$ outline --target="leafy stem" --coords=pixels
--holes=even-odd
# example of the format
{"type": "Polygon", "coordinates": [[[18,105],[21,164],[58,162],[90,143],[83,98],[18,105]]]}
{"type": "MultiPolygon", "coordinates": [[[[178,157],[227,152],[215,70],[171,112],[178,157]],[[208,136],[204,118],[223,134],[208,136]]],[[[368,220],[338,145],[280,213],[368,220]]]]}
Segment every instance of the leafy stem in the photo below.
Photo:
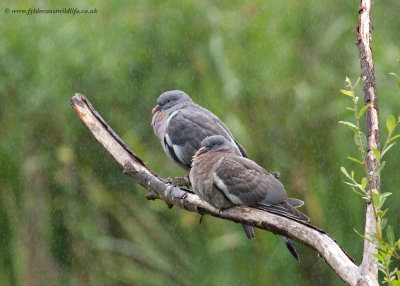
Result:
{"type": "Polygon", "coordinates": [[[400,138],[400,134],[393,136],[394,131],[400,123],[400,114],[396,122],[395,116],[391,115],[387,116],[386,124],[388,135],[381,152],[372,146],[372,151],[377,163],[374,172],[368,172],[366,161],[366,152],[363,143],[364,134],[360,127],[360,119],[364,113],[371,105],[367,104],[358,112],[358,103],[359,97],[355,95],[355,89],[360,79],[353,85],[348,77],[346,77],[346,89],[339,90],[341,93],[350,97],[353,103],[353,107],[346,107],[346,109],[353,111],[355,122],[339,121],[339,123],[345,125],[353,131],[356,144],[360,152],[361,160],[351,157],[346,157],[350,160],[364,166],[365,178],[364,176],[359,183],[356,178],[353,169],[350,173],[342,166],[341,170],[348,180],[345,183],[350,186],[352,190],[366,200],[371,202],[376,222],[376,232],[371,237],[367,237],[360,234],[363,238],[374,243],[379,253],[373,254],[377,259],[377,264],[378,268],[384,275],[384,282],[391,286],[400,286],[400,272],[396,268],[391,272],[390,267],[393,258],[399,259],[400,243],[400,239],[395,242],[393,230],[389,224],[386,229],[386,241],[383,237],[383,231],[387,223],[387,218],[385,218],[388,209],[383,209],[384,201],[392,194],[388,192],[380,194],[373,186],[373,181],[380,173],[386,164],[382,159],[385,154],[396,144],[396,139],[400,138]]]}

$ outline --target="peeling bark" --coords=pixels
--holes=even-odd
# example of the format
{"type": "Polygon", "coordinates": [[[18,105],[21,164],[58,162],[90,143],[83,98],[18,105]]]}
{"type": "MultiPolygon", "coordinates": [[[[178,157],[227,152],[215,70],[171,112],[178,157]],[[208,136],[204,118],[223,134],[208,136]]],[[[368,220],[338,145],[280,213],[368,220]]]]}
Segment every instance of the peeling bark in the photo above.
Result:
{"type": "MultiPolygon", "coordinates": [[[[378,102],[376,90],[374,67],[371,44],[372,40],[371,32],[372,30],[372,16],[373,0],[361,0],[359,8],[359,25],[356,30],[357,36],[357,43],[359,54],[361,69],[361,76],[363,85],[364,101],[365,104],[371,104],[369,108],[365,111],[366,117],[367,143],[366,162],[366,166],[368,174],[372,174],[377,168],[377,162],[373,153],[372,148],[380,149],[379,122],[379,115],[378,102]]],[[[363,273],[372,277],[377,281],[378,277],[378,271],[375,257],[372,255],[377,252],[374,242],[364,240],[364,244],[363,257],[361,265],[361,269],[363,273]]],[[[366,202],[365,228],[364,235],[370,238],[376,231],[376,222],[372,202],[366,202]]],[[[377,189],[380,193],[380,174],[372,180],[371,185],[372,189],[377,189]]],[[[368,187],[366,192],[371,195],[368,187]]]]}

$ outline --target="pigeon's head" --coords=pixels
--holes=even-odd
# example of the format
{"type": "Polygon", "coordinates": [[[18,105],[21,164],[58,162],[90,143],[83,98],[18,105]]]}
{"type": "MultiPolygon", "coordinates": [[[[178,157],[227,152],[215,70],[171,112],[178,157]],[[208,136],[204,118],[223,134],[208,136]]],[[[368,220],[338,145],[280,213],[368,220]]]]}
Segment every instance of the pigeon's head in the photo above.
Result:
{"type": "Polygon", "coordinates": [[[168,91],[160,95],[158,99],[157,100],[157,105],[153,108],[152,112],[153,114],[160,110],[166,110],[172,107],[178,106],[182,103],[191,103],[192,101],[190,97],[185,93],[182,91],[176,90],[172,90],[174,91],[168,91]]]}
{"type": "Polygon", "coordinates": [[[221,135],[214,135],[212,136],[206,137],[201,143],[201,147],[197,152],[195,156],[198,156],[204,153],[218,151],[229,151],[233,153],[236,153],[235,147],[223,136],[221,135]]]}

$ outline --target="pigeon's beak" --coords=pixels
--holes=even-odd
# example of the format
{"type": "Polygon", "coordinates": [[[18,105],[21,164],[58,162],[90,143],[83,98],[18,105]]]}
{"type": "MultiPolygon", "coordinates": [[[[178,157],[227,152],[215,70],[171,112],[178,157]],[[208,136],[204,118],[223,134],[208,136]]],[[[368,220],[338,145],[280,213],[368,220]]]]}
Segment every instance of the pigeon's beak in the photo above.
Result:
{"type": "Polygon", "coordinates": [[[161,109],[161,106],[160,105],[156,105],[152,110],[152,114],[154,114],[161,109]]]}
{"type": "Polygon", "coordinates": [[[203,147],[202,147],[196,152],[195,157],[196,157],[202,154],[207,152],[207,148],[203,147]]]}

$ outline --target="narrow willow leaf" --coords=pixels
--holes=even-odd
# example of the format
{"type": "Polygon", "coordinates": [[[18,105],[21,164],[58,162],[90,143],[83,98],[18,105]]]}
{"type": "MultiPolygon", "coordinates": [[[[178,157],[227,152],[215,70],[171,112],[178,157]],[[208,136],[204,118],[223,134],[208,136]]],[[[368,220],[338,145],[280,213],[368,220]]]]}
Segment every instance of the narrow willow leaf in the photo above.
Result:
{"type": "Polygon", "coordinates": [[[387,118],[386,122],[387,128],[389,133],[392,132],[395,127],[396,123],[395,117],[393,115],[389,115],[387,118]]]}
{"type": "Polygon", "coordinates": [[[392,72],[390,73],[389,74],[397,78],[399,78],[399,76],[395,73],[392,72]]]}
{"type": "MultiPolygon", "coordinates": [[[[388,210],[388,208],[384,210],[381,216],[383,218],[386,214],[388,210]]],[[[382,218],[381,224],[383,230],[384,227],[382,223],[383,219],[382,218]]]]}
{"type": "Polygon", "coordinates": [[[379,153],[379,151],[374,147],[372,147],[372,149],[374,156],[379,163],[380,158],[379,153]]]}
{"type": "Polygon", "coordinates": [[[384,192],[386,193],[382,193],[381,196],[388,197],[392,195],[392,193],[388,192],[384,192]]]}
{"type": "Polygon", "coordinates": [[[377,254],[373,254],[373,256],[377,258],[379,261],[384,262],[384,258],[379,254],[375,253],[377,254]]]}
{"type": "Polygon", "coordinates": [[[365,190],[367,185],[368,181],[366,177],[362,178],[361,184],[364,190],[365,190]]]}
{"type": "Polygon", "coordinates": [[[351,91],[346,90],[342,89],[340,91],[341,93],[353,98],[354,98],[354,93],[351,91]]]}
{"type": "Polygon", "coordinates": [[[389,225],[388,224],[386,231],[387,238],[390,245],[393,246],[395,238],[394,237],[394,233],[392,227],[389,225]]]}
{"type": "Polygon", "coordinates": [[[354,88],[357,86],[360,80],[360,78],[359,76],[356,82],[353,87],[354,88]]]}
{"type": "Polygon", "coordinates": [[[357,159],[352,157],[347,157],[347,159],[348,159],[355,162],[360,164],[363,165],[363,163],[357,159]]]}
{"type": "MultiPolygon", "coordinates": [[[[350,81],[349,77],[346,76],[345,81],[349,86],[352,86],[351,79],[350,81]]],[[[400,60],[399,61],[400,63],[400,60]]]]}
{"type": "Polygon", "coordinates": [[[351,178],[348,173],[346,169],[344,169],[346,168],[342,166],[341,169],[342,172],[346,177],[351,178]]]}
{"type": "Polygon", "coordinates": [[[380,173],[384,167],[385,166],[385,162],[386,161],[382,162],[374,172],[373,176],[375,177],[380,174],[380,173]]]}
{"type": "Polygon", "coordinates": [[[394,142],[387,147],[386,148],[382,154],[382,156],[381,156],[382,158],[384,154],[398,142],[394,142]]]}
{"type": "Polygon", "coordinates": [[[396,144],[396,142],[393,142],[393,143],[386,147],[384,151],[382,152],[381,159],[383,157],[386,152],[396,144]]]}
{"type": "Polygon", "coordinates": [[[375,192],[372,193],[372,198],[374,206],[377,208],[378,208],[379,202],[379,194],[378,194],[375,192]]]}
{"type": "MultiPolygon", "coordinates": [[[[381,221],[381,229],[383,230],[386,226],[387,222],[387,218],[382,218],[381,221]]],[[[385,210],[384,214],[382,216],[384,215],[387,210],[385,210]]]]}
{"type": "Polygon", "coordinates": [[[381,209],[386,199],[386,197],[381,195],[379,195],[378,200],[378,209],[381,209]]]}
{"type": "Polygon", "coordinates": [[[364,198],[365,194],[358,191],[354,188],[351,189],[357,194],[364,198]]]}
{"type": "Polygon", "coordinates": [[[357,134],[357,126],[350,122],[340,121],[338,123],[342,124],[348,127],[356,134],[357,134]]]}
{"type": "Polygon", "coordinates": [[[389,142],[393,141],[394,140],[395,140],[400,137],[400,134],[399,134],[395,136],[390,139],[389,142]]]}
{"type": "Polygon", "coordinates": [[[360,118],[366,110],[372,105],[370,104],[368,104],[364,106],[360,111],[358,115],[360,118]]]}
{"type": "Polygon", "coordinates": [[[343,182],[346,184],[351,186],[359,188],[358,187],[358,185],[353,183],[347,182],[343,182]]]}
{"type": "Polygon", "coordinates": [[[346,107],[346,109],[351,111],[355,111],[355,109],[354,108],[346,107]]]}
{"type": "Polygon", "coordinates": [[[357,135],[358,134],[354,134],[354,141],[356,145],[356,146],[360,146],[360,141],[357,135]]]}
{"type": "Polygon", "coordinates": [[[373,188],[375,189],[372,189],[372,193],[374,193],[378,195],[379,195],[379,191],[378,193],[377,189],[373,188]]]}
{"type": "Polygon", "coordinates": [[[370,238],[368,238],[359,232],[354,228],[353,229],[359,236],[368,241],[373,242],[370,238]]]}

